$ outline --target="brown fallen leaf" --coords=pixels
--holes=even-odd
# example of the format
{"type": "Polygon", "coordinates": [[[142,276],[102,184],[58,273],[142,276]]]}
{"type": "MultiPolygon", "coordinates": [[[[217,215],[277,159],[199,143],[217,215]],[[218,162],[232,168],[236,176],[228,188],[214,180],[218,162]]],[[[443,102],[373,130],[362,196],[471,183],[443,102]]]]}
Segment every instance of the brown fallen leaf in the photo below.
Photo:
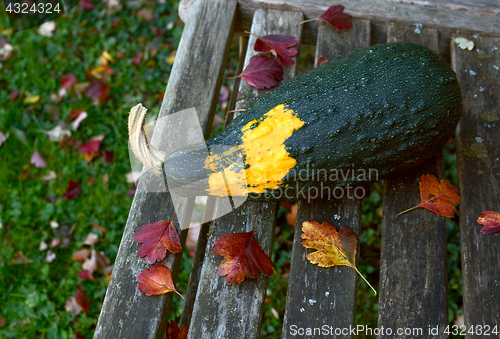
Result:
{"type": "Polygon", "coordinates": [[[453,218],[453,212],[457,212],[457,210],[453,205],[459,204],[460,202],[459,192],[457,188],[444,179],[439,182],[437,178],[433,175],[428,174],[421,177],[419,181],[421,200],[418,205],[399,213],[397,216],[416,208],[425,208],[443,216],[453,218]]]}
{"type": "Polygon", "coordinates": [[[188,327],[187,325],[183,325],[179,327],[177,323],[173,320],[171,320],[167,327],[165,339],[187,339],[188,331],[188,327]]]}
{"type": "Polygon", "coordinates": [[[321,224],[313,219],[311,222],[305,220],[302,225],[302,233],[301,238],[305,240],[301,243],[304,247],[318,250],[307,255],[307,259],[313,264],[317,264],[321,267],[329,267],[345,265],[354,269],[372,289],[376,296],[377,292],[375,290],[361,274],[358,270],[355,263],[355,259],[357,244],[357,235],[349,228],[343,227],[337,232],[335,226],[325,221],[321,224]]]}
{"type": "Polygon", "coordinates": [[[138,288],[139,292],[148,295],[147,296],[164,294],[170,292],[175,292],[184,299],[184,297],[175,289],[172,278],[170,270],[166,266],[162,265],[155,265],[149,269],[145,269],[138,275],[137,279],[140,283],[137,288],[138,288]]]}
{"type": "Polygon", "coordinates": [[[227,276],[225,281],[229,284],[242,282],[247,275],[250,278],[257,278],[260,272],[266,276],[270,276],[274,273],[273,269],[274,265],[268,255],[263,251],[255,237],[254,230],[244,233],[233,233],[224,235],[216,240],[212,250],[215,255],[226,256],[219,266],[218,271],[218,276],[227,276]]]}

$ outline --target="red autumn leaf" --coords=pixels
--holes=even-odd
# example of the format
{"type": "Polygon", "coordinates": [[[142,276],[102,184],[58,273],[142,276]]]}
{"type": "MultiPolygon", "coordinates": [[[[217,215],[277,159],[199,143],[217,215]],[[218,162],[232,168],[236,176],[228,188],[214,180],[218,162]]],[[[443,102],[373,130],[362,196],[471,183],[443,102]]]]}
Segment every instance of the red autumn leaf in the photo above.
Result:
{"type": "Polygon", "coordinates": [[[88,270],[84,270],[80,272],[77,275],[80,279],[93,281],[95,280],[92,273],[88,270]]]}
{"type": "Polygon", "coordinates": [[[484,234],[486,235],[493,234],[499,232],[500,232],[500,214],[499,212],[491,211],[482,211],[483,215],[478,218],[477,222],[483,226],[480,231],[484,234]]]}
{"type": "Polygon", "coordinates": [[[105,80],[107,79],[114,74],[114,70],[110,67],[107,65],[99,65],[99,66],[92,68],[88,69],[86,73],[86,77],[91,80],[105,80]]]}
{"type": "Polygon", "coordinates": [[[82,311],[86,314],[89,312],[91,303],[90,302],[87,298],[87,296],[85,292],[83,290],[79,289],[78,289],[75,297],[77,304],[81,307],[82,311]]]}
{"type": "Polygon", "coordinates": [[[79,184],[70,179],[69,181],[68,179],[68,187],[66,191],[62,196],[63,199],[71,200],[79,196],[81,192],[81,189],[79,184]]]}
{"type": "Polygon", "coordinates": [[[145,269],[138,275],[137,279],[140,283],[137,288],[138,288],[139,292],[148,295],[147,296],[164,294],[170,292],[175,292],[184,299],[184,298],[175,288],[172,279],[171,272],[166,266],[162,265],[155,265],[149,269],[145,269]]]}
{"type": "Polygon", "coordinates": [[[110,88],[109,84],[99,80],[92,83],[85,89],[84,95],[87,97],[91,99],[96,103],[102,103],[107,102],[110,89],[110,88]]]}
{"type": "Polygon", "coordinates": [[[445,180],[438,181],[436,177],[432,175],[424,175],[419,179],[419,184],[421,199],[420,204],[402,212],[397,215],[398,216],[415,208],[425,208],[443,216],[453,218],[453,212],[457,212],[456,208],[452,205],[458,205],[460,202],[459,192],[457,188],[445,180]]]}
{"type": "Polygon", "coordinates": [[[103,155],[105,164],[106,163],[113,163],[114,161],[114,151],[105,149],[104,151],[103,149],[103,155]]]}
{"type": "Polygon", "coordinates": [[[87,0],[82,0],[81,3],[82,9],[86,11],[88,11],[94,8],[95,6],[91,1],[87,0]]]}
{"type": "Polygon", "coordinates": [[[169,221],[162,221],[146,224],[140,227],[136,232],[134,236],[134,241],[143,244],[138,251],[138,257],[145,257],[146,262],[150,265],[165,259],[167,250],[173,253],[179,253],[182,249],[180,245],[180,239],[177,231],[172,222],[173,218],[169,221]]]}
{"type": "Polygon", "coordinates": [[[10,97],[10,101],[14,101],[19,95],[21,91],[19,90],[21,89],[14,89],[16,90],[12,90],[9,95],[10,97]]]}
{"type": "Polygon", "coordinates": [[[254,235],[254,231],[243,233],[233,233],[224,235],[216,240],[212,250],[215,255],[226,256],[219,266],[218,271],[219,276],[227,276],[225,281],[229,284],[242,282],[246,277],[255,278],[259,276],[259,271],[268,277],[272,275],[274,266],[270,258],[262,249],[258,243],[254,235]]]}
{"type": "Polygon", "coordinates": [[[319,17],[304,21],[302,23],[315,20],[322,19],[326,21],[331,25],[337,29],[341,31],[346,31],[353,27],[352,26],[351,17],[347,14],[343,13],[344,6],[340,5],[336,5],[330,7],[319,17]]]}
{"type": "Polygon", "coordinates": [[[321,66],[323,63],[324,65],[324,63],[329,61],[326,57],[322,56],[318,58],[317,63],[317,67],[321,66]]]}
{"type": "Polygon", "coordinates": [[[78,152],[81,153],[87,153],[98,152],[99,150],[100,144],[102,143],[102,139],[100,140],[91,140],[86,144],[80,148],[78,152]]]}
{"type": "Polygon", "coordinates": [[[253,56],[244,71],[240,75],[236,76],[245,80],[249,84],[257,89],[261,89],[270,88],[277,85],[277,81],[281,80],[284,72],[282,67],[276,60],[270,59],[264,56],[253,56]]]}
{"type": "Polygon", "coordinates": [[[107,229],[99,225],[94,222],[92,224],[94,228],[95,228],[103,232],[103,233],[107,233],[108,232],[107,229]]]}
{"type": "Polygon", "coordinates": [[[253,49],[257,52],[261,52],[265,53],[270,52],[286,67],[292,66],[295,63],[291,57],[296,55],[298,51],[290,47],[294,46],[299,42],[296,38],[292,36],[282,35],[268,35],[260,37],[256,35],[257,39],[253,49]]]}
{"type": "Polygon", "coordinates": [[[141,63],[142,56],[142,52],[138,52],[134,57],[133,59],[132,57],[132,63],[138,65],[141,63]]]}
{"type": "Polygon", "coordinates": [[[0,317],[0,329],[4,328],[5,327],[7,323],[7,319],[6,317],[2,317],[1,319],[0,317]]]}
{"type": "Polygon", "coordinates": [[[80,332],[76,331],[75,332],[75,338],[73,339],[86,339],[80,332]]]}
{"type": "Polygon", "coordinates": [[[179,327],[177,323],[173,320],[168,324],[165,339],[187,339],[188,331],[188,327],[187,325],[183,325],[179,327]]]}
{"type": "Polygon", "coordinates": [[[77,78],[75,75],[71,74],[66,74],[61,77],[61,87],[67,89],[71,87],[75,84],[77,83],[77,78]]]}

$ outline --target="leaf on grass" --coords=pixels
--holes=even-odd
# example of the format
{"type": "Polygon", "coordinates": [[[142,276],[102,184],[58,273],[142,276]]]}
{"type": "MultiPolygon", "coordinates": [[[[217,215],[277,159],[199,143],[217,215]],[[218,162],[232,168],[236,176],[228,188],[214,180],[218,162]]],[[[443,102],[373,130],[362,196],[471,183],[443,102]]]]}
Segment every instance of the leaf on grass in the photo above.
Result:
{"type": "Polygon", "coordinates": [[[0,145],[1,147],[3,143],[8,139],[9,135],[9,133],[5,133],[4,135],[4,133],[0,131],[0,145]]]}
{"type": "Polygon", "coordinates": [[[41,156],[37,150],[36,148],[30,159],[30,163],[34,165],[35,167],[40,168],[45,168],[47,167],[47,163],[45,161],[41,156]]]}
{"type": "Polygon", "coordinates": [[[155,265],[149,269],[145,269],[138,275],[137,279],[140,283],[137,288],[138,288],[139,292],[145,294],[149,296],[154,295],[159,295],[164,294],[170,292],[175,292],[184,299],[184,298],[175,288],[172,279],[171,272],[166,266],[162,265],[155,265]]]}
{"type": "Polygon", "coordinates": [[[91,80],[105,80],[112,76],[114,74],[114,70],[110,67],[106,65],[99,65],[99,66],[92,68],[88,69],[86,73],[86,77],[91,80]]]}
{"type": "Polygon", "coordinates": [[[290,48],[296,45],[298,41],[295,37],[286,35],[275,35],[273,34],[260,37],[255,35],[257,39],[254,46],[254,50],[257,52],[261,52],[266,53],[271,52],[282,64],[284,66],[288,67],[293,65],[295,63],[291,57],[297,55],[297,50],[290,48]]]}
{"type": "Polygon", "coordinates": [[[75,338],[73,339],[86,339],[80,332],[76,331],[75,332],[75,338]]]}
{"type": "Polygon", "coordinates": [[[66,74],[61,77],[61,88],[67,89],[70,88],[77,83],[77,77],[73,74],[66,74]]]}
{"type": "Polygon", "coordinates": [[[141,63],[142,57],[142,52],[138,52],[132,59],[132,63],[138,65],[141,63]]]}
{"type": "Polygon", "coordinates": [[[99,148],[104,138],[104,135],[98,135],[93,137],[92,137],[90,141],[79,149],[79,153],[81,153],[84,159],[89,163],[96,157],[99,155],[99,148]]]}
{"type": "Polygon", "coordinates": [[[16,265],[28,263],[33,263],[33,260],[25,256],[22,251],[18,251],[14,253],[14,257],[10,262],[11,265],[16,265]]]}
{"type": "Polygon", "coordinates": [[[43,129],[42,132],[48,135],[50,141],[55,142],[59,142],[62,140],[71,136],[71,131],[68,129],[58,124],[58,125],[53,128],[53,129],[45,131],[43,129]]]}
{"type": "Polygon", "coordinates": [[[104,162],[107,163],[113,163],[114,161],[114,151],[105,149],[103,150],[103,154],[104,162]]]}
{"type": "Polygon", "coordinates": [[[68,179],[68,187],[66,191],[62,196],[63,199],[70,200],[75,198],[79,196],[81,192],[81,189],[79,184],[74,181],[70,179],[69,181],[68,179]]]}
{"type": "Polygon", "coordinates": [[[73,295],[72,297],[68,297],[65,302],[65,309],[66,311],[71,313],[72,317],[76,317],[82,310],[82,309],[78,304],[75,297],[73,295]]]}
{"type": "Polygon", "coordinates": [[[177,323],[173,320],[171,320],[167,327],[165,339],[187,339],[188,331],[188,327],[187,325],[183,325],[179,327],[177,323]]]}
{"type": "Polygon", "coordinates": [[[77,274],[78,278],[85,280],[93,281],[95,280],[91,271],[87,270],[83,270],[77,274]]]}
{"type": "Polygon", "coordinates": [[[74,252],[71,257],[71,259],[82,263],[89,258],[90,254],[89,250],[87,248],[83,248],[74,252]]]}
{"type": "Polygon", "coordinates": [[[82,311],[86,314],[89,312],[91,303],[90,302],[87,298],[87,296],[85,292],[81,289],[78,289],[76,294],[75,297],[76,303],[81,307],[82,311]]]}
{"type": "Polygon", "coordinates": [[[457,188],[444,179],[439,182],[437,178],[433,175],[428,174],[421,177],[419,181],[421,200],[418,205],[399,213],[397,216],[416,208],[425,208],[443,216],[453,218],[453,212],[457,212],[457,210],[453,205],[459,204],[460,202],[459,192],[457,188]]]}
{"type": "Polygon", "coordinates": [[[41,96],[39,95],[32,95],[34,96],[29,95],[24,98],[23,103],[26,105],[35,104],[41,101],[41,96]]]}
{"type": "Polygon", "coordinates": [[[83,10],[86,11],[92,10],[95,6],[90,0],[81,0],[81,5],[83,10]]]}
{"type": "Polygon", "coordinates": [[[97,104],[106,102],[109,98],[110,85],[100,80],[92,83],[85,89],[84,95],[89,98],[93,100],[94,104],[97,104]]]}
{"type": "Polygon", "coordinates": [[[92,274],[93,273],[99,269],[103,269],[107,268],[110,264],[110,259],[106,256],[105,256],[103,252],[99,252],[91,245],[92,246],[92,250],[90,258],[85,260],[81,267],[85,270],[89,270],[92,274]]]}
{"type": "Polygon", "coordinates": [[[140,227],[136,232],[134,236],[134,241],[144,244],[138,249],[138,257],[145,257],[146,262],[150,265],[163,260],[166,256],[167,251],[174,253],[179,253],[182,249],[180,245],[180,239],[177,231],[172,222],[173,218],[169,221],[162,221],[146,224],[140,227]]]}
{"type": "Polygon", "coordinates": [[[257,278],[260,272],[269,277],[273,274],[273,269],[274,265],[268,255],[263,251],[254,235],[254,231],[243,233],[233,233],[224,235],[216,240],[212,250],[215,255],[226,256],[219,266],[218,271],[219,276],[227,276],[225,281],[229,284],[242,282],[246,276],[253,278],[257,278]]]}
{"type": "Polygon", "coordinates": [[[317,264],[321,267],[329,267],[345,265],[354,269],[365,281],[372,289],[377,294],[375,290],[361,274],[358,270],[355,263],[355,259],[357,244],[357,237],[354,231],[346,227],[341,227],[339,231],[331,224],[325,221],[321,224],[313,219],[311,222],[305,220],[302,225],[302,233],[301,238],[305,240],[301,243],[304,247],[318,250],[307,255],[307,259],[313,264],[317,264]]]}
{"type": "Polygon", "coordinates": [[[282,67],[276,60],[270,59],[264,56],[253,56],[244,71],[240,75],[236,76],[245,80],[249,84],[254,87],[258,89],[262,89],[274,87],[282,78],[284,72],[282,67]]]}
{"type": "Polygon", "coordinates": [[[84,111],[81,111],[78,116],[71,124],[72,129],[75,131],[77,130],[81,122],[87,118],[88,117],[88,113],[84,111]]]}
{"type": "Polygon", "coordinates": [[[493,234],[499,232],[500,232],[500,213],[495,211],[483,211],[481,216],[477,219],[477,222],[483,226],[480,231],[484,234],[486,235],[493,234]]]}
{"type": "Polygon", "coordinates": [[[331,25],[337,29],[341,31],[346,31],[353,27],[352,26],[351,17],[347,14],[343,13],[344,6],[340,5],[336,5],[330,7],[319,17],[308,20],[301,22],[301,24],[310,21],[322,19],[326,21],[331,25]]]}

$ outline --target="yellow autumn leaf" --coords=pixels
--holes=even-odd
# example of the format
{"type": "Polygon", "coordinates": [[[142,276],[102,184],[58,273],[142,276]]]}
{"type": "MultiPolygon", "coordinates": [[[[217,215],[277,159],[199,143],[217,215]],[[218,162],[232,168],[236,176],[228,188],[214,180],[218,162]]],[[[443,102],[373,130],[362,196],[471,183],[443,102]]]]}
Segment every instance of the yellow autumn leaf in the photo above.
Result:
{"type": "Polygon", "coordinates": [[[313,264],[317,264],[321,267],[348,266],[354,269],[372,289],[376,296],[377,292],[375,290],[361,274],[358,270],[355,263],[355,259],[357,244],[357,235],[349,228],[343,227],[337,232],[335,226],[325,221],[321,224],[313,219],[311,222],[305,220],[302,225],[302,233],[301,238],[305,240],[301,243],[304,247],[318,250],[307,255],[307,259],[313,264]]]}
{"type": "Polygon", "coordinates": [[[32,96],[33,95],[29,95],[24,98],[23,103],[26,105],[32,104],[36,104],[36,103],[40,102],[41,98],[41,96],[40,95],[36,95],[32,96]]]}

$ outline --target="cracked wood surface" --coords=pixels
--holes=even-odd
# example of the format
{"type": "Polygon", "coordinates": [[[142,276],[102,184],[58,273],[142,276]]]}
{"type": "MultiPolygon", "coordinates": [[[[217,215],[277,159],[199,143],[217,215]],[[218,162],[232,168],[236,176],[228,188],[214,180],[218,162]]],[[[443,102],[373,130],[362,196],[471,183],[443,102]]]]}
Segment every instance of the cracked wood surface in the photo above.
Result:
{"type": "MultiPolygon", "coordinates": [[[[460,212],[460,228],[462,261],[463,295],[465,323],[466,327],[481,325],[500,326],[500,233],[485,235],[480,232],[482,225],[477,223],[477,218],[486,210],[500,212],[500,107],[499,96],[500,38],[478,37],[475,41],[475,51],[461,50],[455,43],[452,47],[452,65],[458,76],[464,98],[464,110],[462,118],[457,129],[457,167],[461,197],[460,212]]],[[[466,333],[466,338],[485,338],[490,336],[466,333]]]]}
{"type": "MultiPolygon", "coordinates": [[[[327,221],[335,226],[339,230],[341,226],[352,228],[356,234],[360,235],[361,201],[357,199],[350,199],[346,197],[340,200],[329,200],[329,196],[309,202],[304,200],[299,203],[296,222],[285,313],[282,338],[293,338],[293,328],[321,327],[327,325],[336,328],[347,328],[354,325],[357,294],[357,273],[351,268],[344,266],[324,268],[311,264],[305,257],[312,251],[302,246],[302,222],[314,220],[320,222],[327,221]]],[[[340,32],[326,23],[320,23],[316,50],[315,65],[320,57],[326,57],[329,61],[340,55],[345,55],[353,50],[368,47],[370,43],[370,22],[366,20],[353,20],[353,26],[348,32],[340,32]]],[[[351,338],[350,334],[336,338],[351,338]]]]}
{"type": "MultiPolygon", "coordinates": [[[[446,229],[445,218],[425,209],[416,209],[396,217],[398,213],[410,207],[417,205],[420,200],[419,179],[422,175],[431,174],[440,180],[444,179],[444,165],[442,152],[415,168],[386,181],[384,186],[380,278],[379,317],[378,326],[390,327],[394,331],[399,328],[423,328],[423,334],[418,338],[443,338],[448,337],[443,332],[448,323],[446,229]],[[439,326],[439,335],[429,335],[428,326],[434,327],[439,326]]],[[[411,29],[404,30],[395,26],[389,26],[388,42],[413,42],[434,50],[438,49],[438,40],[437,31],[433,29],[423,29],[421,34],[417,34],[411,29]]],[[[413,333],[408,336],[398,336],[398,338],[415,338],[413,333]]],[[[378,338],[393,338],[395,335],[385,335],[378,338]]]]}

